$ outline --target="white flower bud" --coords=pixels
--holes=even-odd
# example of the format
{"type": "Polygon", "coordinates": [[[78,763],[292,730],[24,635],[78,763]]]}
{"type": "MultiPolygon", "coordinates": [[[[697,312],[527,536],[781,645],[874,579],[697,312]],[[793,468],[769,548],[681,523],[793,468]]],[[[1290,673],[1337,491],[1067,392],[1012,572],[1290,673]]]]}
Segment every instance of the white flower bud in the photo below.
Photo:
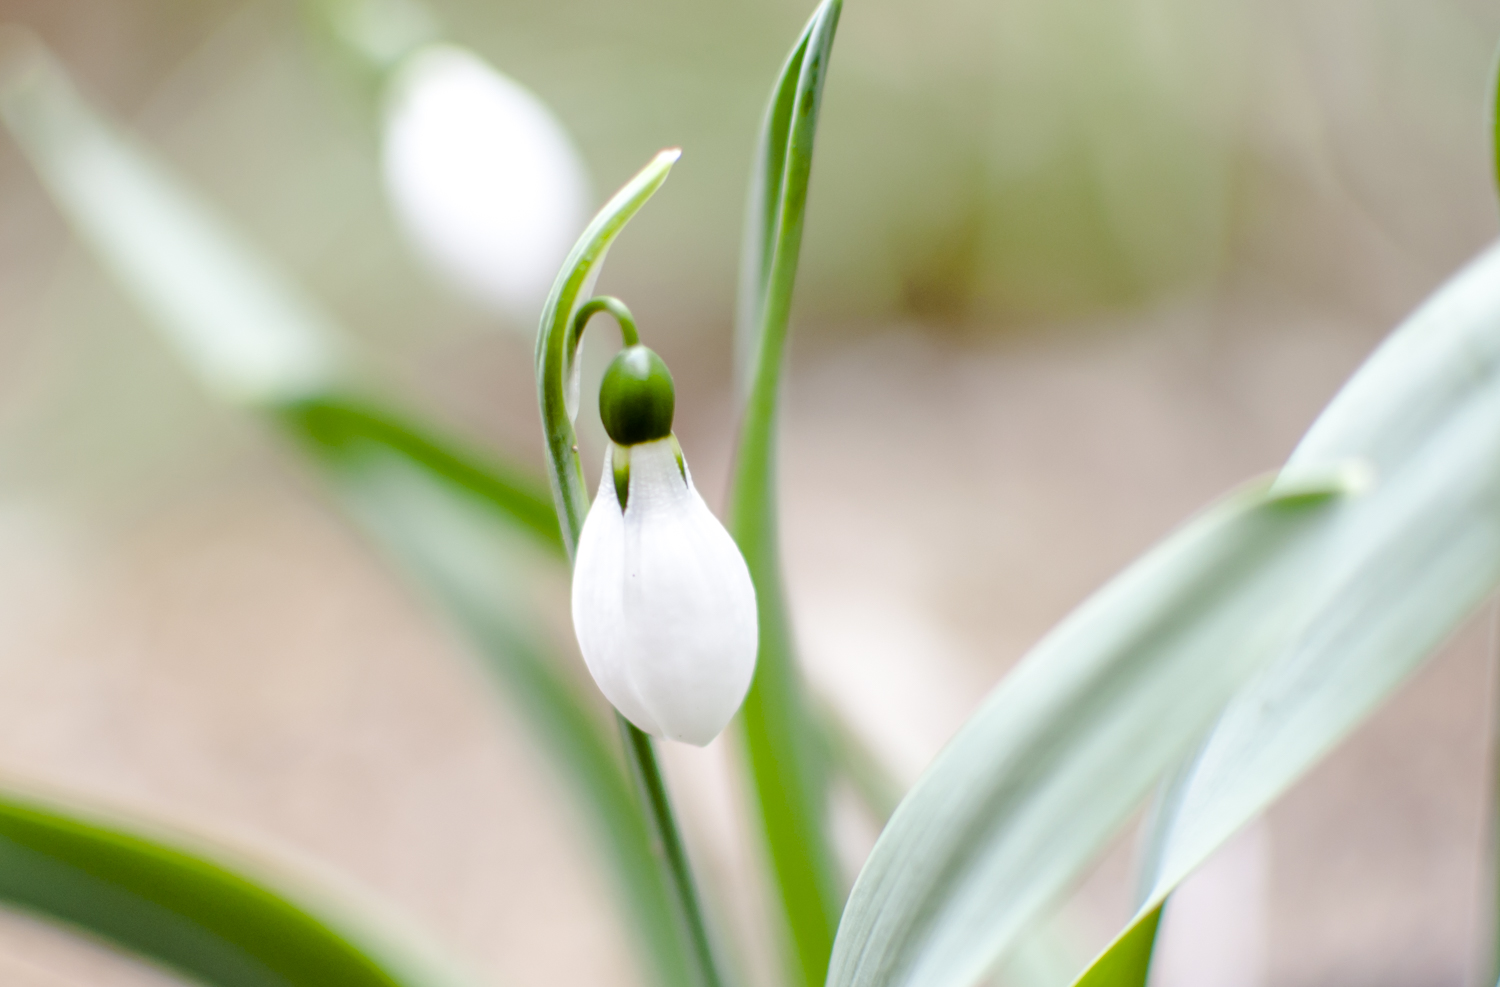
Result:
{"type": "Polygon", "coordinates": [[[704,746],[722,731],[743,701],[753,678],[758,642],[755,590],[739,548],[696,491],[672,437],[624,447],[610,445],[597,495],[585,522],[577,549],[572,589],[573,621],[585,662],[604,695],[629,720],[646,733],[704,746]],[[628,454],[628,491],[623,512],[616,489],[615,455],[628,454]]]}
{"type": "Polygon", "coordinates": [[[423,254],[439,273],[489,308],[532,329],[557,270],[586,221],[589,195],[585,168],[563,127],[537,97],[464,48],[432,43],[409,55],[394,77],[388,94],[383,151],[386,187],[399,219],[423,254]]]}

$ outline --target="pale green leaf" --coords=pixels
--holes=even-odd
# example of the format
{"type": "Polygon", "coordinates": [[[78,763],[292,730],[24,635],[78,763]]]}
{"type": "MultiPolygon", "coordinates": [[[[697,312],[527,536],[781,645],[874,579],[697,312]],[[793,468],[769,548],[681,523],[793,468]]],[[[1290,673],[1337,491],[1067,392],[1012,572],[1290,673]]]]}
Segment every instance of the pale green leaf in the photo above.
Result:
{"type": "MultiPolygon", "coordinates": [[[[1146,899],[1122,942],[1159,907],[1171,890],[1237,830],[1255,817],[1376,709],[1500,582],[1500,247],[1492,247],[1418,309],[1361,368],[1315,423],[1287,464],[1290,472],[1356,455],[1372,464],[1378,478],[1373,490],[1341,514],[1320,565],[1326,572],[1316,618],[1298,638],[1233,699],[1196,758],[1159,808],[1151,834],[1146,899]]],[[[1121,980],[1096,966],[1080,981],[1090,987],[1144,983],[1144,976],[1121,980]]]]}
{"type": "Polygon", "coordinates": [[[829,981],[833,987],[968,987],[988,972],[1061,894],[1139,804],[1154,780],[1187,751],[1238,686],[1299,631],[1306,618],[1321,536],[1356,497],[1331,495],[1353,483],[1335,470],[1320,488],[1306,485],[1291,498],[1268,496],[1262,484],[1241,492],[1194,520],[1117,577],[1047,636],[1004,680],[923,775],[882,834],[856,883],[839,929],[829,981]]]}
{"type": "Polygon", "coordinates": [[[0,28],[0,115],[75,228],[180,355],[219,396],[236,402],[263,403],[306,396],[328,386],[335,376],[340,334],[329,320],[225,225],[210,207],[86,104],[48,53],[19,29],[0,28]]]}

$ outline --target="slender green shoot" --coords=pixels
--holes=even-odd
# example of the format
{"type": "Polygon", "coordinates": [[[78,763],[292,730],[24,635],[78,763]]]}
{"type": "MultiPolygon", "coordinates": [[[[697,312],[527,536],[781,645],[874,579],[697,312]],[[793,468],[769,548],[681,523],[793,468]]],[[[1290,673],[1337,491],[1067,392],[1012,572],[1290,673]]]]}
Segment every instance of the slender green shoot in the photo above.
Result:
{"type": "Polygon", "coordinates": [[[737,329],[739,379],[747,394],[731,491],[729,527],[744,555],[758,594],[760,647],[755,678],[741,716],[757,809],[798,984],[817,987],[824,983],[842,903],[835,860],[826,830],[826,777],[799,676],[781,571],[776,512],[776,457],[777,409],[793,291],[799,257],[819,109],[841,7],[841,0],[826,0],[814,14],[785,65],[768,107],[751,191],[737,329]]]}

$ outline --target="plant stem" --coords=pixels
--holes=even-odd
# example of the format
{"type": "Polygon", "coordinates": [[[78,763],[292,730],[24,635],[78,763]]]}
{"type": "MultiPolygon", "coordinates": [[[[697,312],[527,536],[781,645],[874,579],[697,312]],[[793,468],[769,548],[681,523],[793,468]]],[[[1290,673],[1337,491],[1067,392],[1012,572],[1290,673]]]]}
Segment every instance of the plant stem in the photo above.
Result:
{"type": "MultiPolygon", "coordinates": [[[[627,343],[635,341],[634,323],[624,305],[611,298],[584,300],[585,286],[591,285],[611,241],[661,184],[680,152],[672,148],[662,152],[604,206],[581,236],[566,262],[542,315],[537,352],[539,403],[548,449],[549,473],[561,530],[571,562],[590,506],[577,447],[577,438],[567,406],[566,384],[584,324],[595,311],[609,311],[617,318],[627,343]]],[[[617,713],[628,770],[634,780],[657,862],[673,906],[680,945],[693,968],[688,975],[695,987],[721,987],[722,981],[709,941],[704,914],[651,740],[617,713]]]]}
{"type": "Polygon", "coordinates": [[[664,870],[679,909],[678,917],[684,929],[702,987],[723,987],[703,913],[701,902],[651,738],[617,713],[630,772],[651,828],[652,848],[664,870]]]}

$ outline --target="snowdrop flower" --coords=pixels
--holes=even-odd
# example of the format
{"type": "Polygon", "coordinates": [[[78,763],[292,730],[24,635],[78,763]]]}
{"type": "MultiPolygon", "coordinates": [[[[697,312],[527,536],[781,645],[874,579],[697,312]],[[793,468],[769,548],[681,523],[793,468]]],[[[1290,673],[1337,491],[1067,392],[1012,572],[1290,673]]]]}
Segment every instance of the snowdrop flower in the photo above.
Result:
{"type": "Polygon", "coordinates": [[[393,77],[387,99],[383,148],[384,181],[398,218],[429,263],[457,287],[488,308],[527,328],[533,326],[558,267],[587,219],[588,181],[581,159],[560,123],[537,97],[465,49],[445,44],[428,44],[407,57],[393,77]]]}
{"type": "Polygon", "coordinates": [[[604,694],[625,717],[646,733],[703,746],[720,733],[742,703],[753,678],[758,639],[756,596],[748,571],[736,544],[697,493],[671,427],[674,402],[671,376],[658,355],[639,344],[621,351],[607,370],[600,392],[600,414],[611,440],[598,492],[583,527],[576,555],[572,592],[573,621],[585,662],[604,694]]]}

